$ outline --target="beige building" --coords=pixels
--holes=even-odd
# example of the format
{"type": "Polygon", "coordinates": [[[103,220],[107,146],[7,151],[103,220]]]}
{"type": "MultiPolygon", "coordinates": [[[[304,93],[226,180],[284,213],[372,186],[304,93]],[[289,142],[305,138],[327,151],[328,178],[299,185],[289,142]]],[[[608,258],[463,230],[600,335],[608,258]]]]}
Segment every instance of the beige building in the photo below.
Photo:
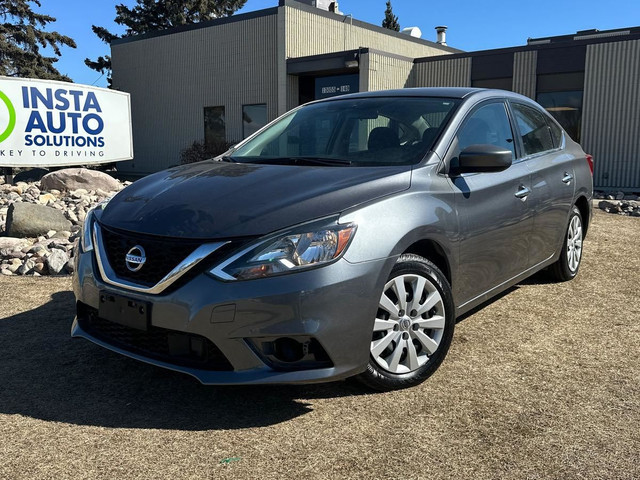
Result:
{"type": "Polygon", "coordinates": [[[112,45],[113,87],[131,93],[135,160],[118,164],[121,172],[145,174],[179,163],[180,152],[197,140],[209,143],[237,142],[286,111],[308,101],[352,92],[428,86],[472,86],[508,89],[528,96],[546,107],[595,160],[594,182],[597,188],[640,191],[640,27],[603,31],[592,30],[564,36],[530,39],[525,46],[466,53],[447,46],[442,35],[436,43],[404,33],[398,33],[330,11],[334,3],[323,0],[280,0],[277,7],[161,32],[117,40],[112,45]]]}
{"type": "Polygon", "coordinates": [[[281,0],[277,7],[156,33],[116,40],[111,46],[113,87],[131,93],[134,143],[134,161],[119,163],[119,170],[130,173],[150,173],[178,163],[181,150],[198,140],[238,142],[261,126],[291,108],[307,101],[343,93],[410,86],[413,59],[460,52],[455,49],[406,34],[395,32],[294,0],[281,0]]]}

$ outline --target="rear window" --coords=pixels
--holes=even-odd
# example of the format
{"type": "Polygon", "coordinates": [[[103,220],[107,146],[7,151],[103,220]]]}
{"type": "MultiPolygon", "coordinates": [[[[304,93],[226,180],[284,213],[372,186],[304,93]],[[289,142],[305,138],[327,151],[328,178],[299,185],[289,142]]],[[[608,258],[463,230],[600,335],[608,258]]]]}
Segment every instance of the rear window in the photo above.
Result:
{"type": "Polygon", "coordinates": [[[516,103],[512,103],[514,114],[520,133],[525,153],[527,156],[553,149],[554,145],[551,134],[551,131],[548,125],[545,117],[542,113],[531,107],[516,103]]]}
{"type": "Polygon", "coordinates": [[[381,165],[410,164],[419,162],[432,147],[459,103],[458,99],[409,97],[368,98],[345,99],[308,105],[285,116],[232,153],[232,158],[237,161],[266,163],[270,160],[303,159],[323,159],[344,161],[351,165],[381,165]]]}

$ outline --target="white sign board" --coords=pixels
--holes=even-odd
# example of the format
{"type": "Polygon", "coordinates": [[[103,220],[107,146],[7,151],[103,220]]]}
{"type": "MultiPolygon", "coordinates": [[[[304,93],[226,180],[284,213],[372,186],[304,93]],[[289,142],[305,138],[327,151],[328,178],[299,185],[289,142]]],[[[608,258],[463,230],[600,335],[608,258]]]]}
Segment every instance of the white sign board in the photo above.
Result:
{"type": "Polygon", "coordinates": [[[68,166],[106,163],[133,159],[130,99],[129,94],[95,87],[56,81],[0,77],[0,167],[68,166]]]}

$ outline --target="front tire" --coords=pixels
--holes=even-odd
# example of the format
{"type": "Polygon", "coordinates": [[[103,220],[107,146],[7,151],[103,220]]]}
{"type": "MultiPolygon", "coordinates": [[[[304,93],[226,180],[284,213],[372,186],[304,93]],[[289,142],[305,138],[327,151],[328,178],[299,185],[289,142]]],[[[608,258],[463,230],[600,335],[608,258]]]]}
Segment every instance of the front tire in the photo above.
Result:
{"type": "Polygon", "coordinates": [[[560,257],[549,269],[550,274],[554,280],[562,282],[573,279],[577,274],[579,269],[582,256],[582,246],[584,234],[582,216],[578,208],[574,205],[571,212],[562,250],[560,257]]]}
{"type": "Polygon", "coordinates": [[[366,371],[355,378],[369,387],[381,391],[386,391],[410,387],[420,384],[435,372],[444,359],[452,340],[455,322],[454,305],[450,286],[445,276],[434,264],[420,256],[405,253],[398,260],[392,270],[381,295],[378,310],[374,324],[370,352],[370,357],[366,371]]]}

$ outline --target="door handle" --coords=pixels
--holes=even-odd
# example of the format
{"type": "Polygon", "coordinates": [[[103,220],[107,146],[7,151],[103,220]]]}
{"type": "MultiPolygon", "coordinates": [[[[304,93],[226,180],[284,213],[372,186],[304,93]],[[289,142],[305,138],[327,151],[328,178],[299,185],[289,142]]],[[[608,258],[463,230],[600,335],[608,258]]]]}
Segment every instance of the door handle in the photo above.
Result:
{"type": "Polygon", "coordinates": [[[528,196],[531,192],[531,190],[525,186],[524,185],[520,185],[518,190],[515,194],[516,197],[524,201],[528,196]]]}
{"type": "Polygon", "coordinates": [[[565,172],[563,178],[562,177],[562,182],[566,184],[570,184],[571,180],[573,180],[573,175],[567,172],[565,172]]]}

